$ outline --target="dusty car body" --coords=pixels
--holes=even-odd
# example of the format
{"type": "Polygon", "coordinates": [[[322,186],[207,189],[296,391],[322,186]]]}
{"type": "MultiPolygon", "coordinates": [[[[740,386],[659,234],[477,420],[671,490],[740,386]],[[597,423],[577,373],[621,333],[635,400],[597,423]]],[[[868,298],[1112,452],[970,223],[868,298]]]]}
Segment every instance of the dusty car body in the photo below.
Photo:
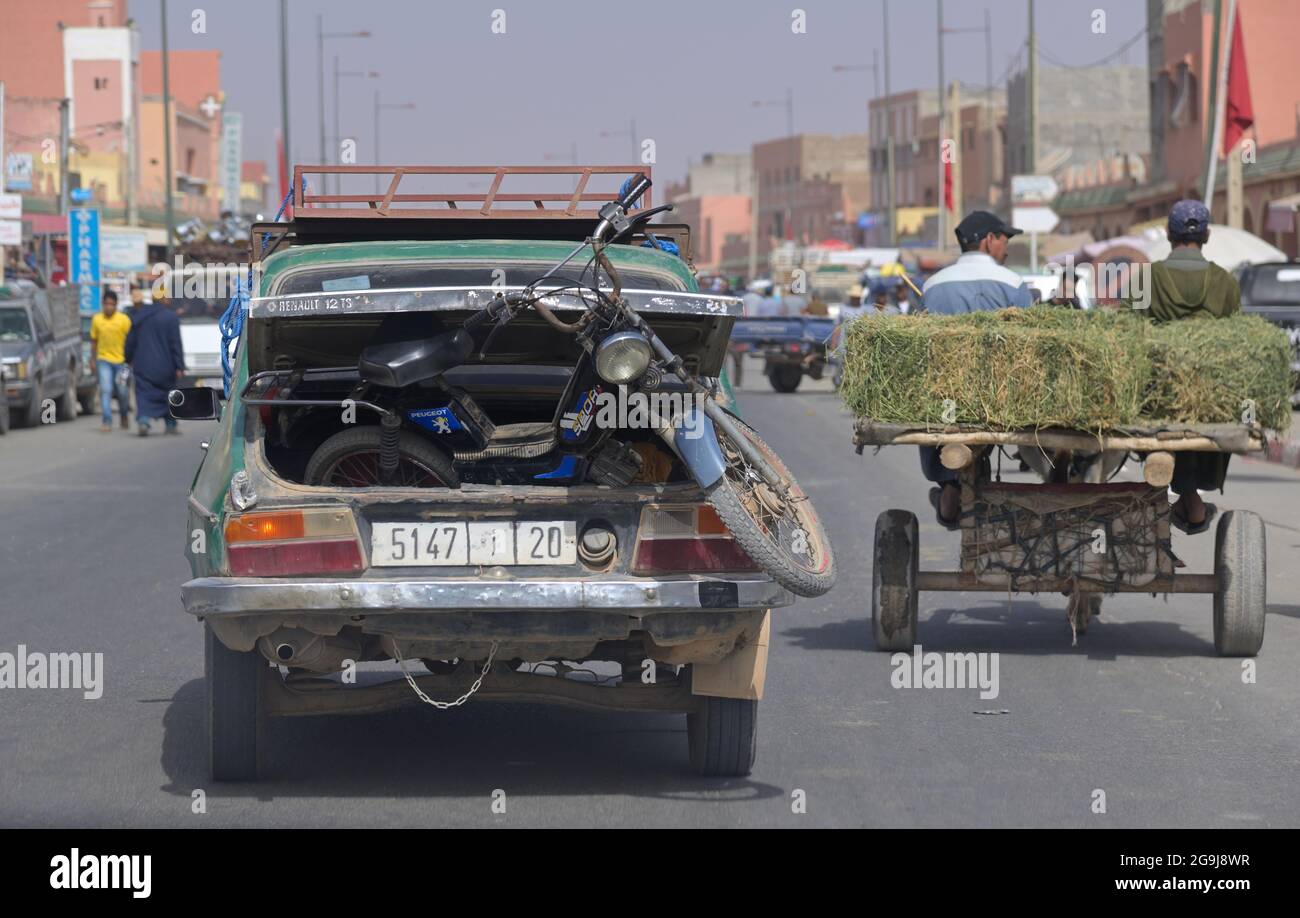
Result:
{"type": "Polygon", "coordinates": [[[3,367],[7,400],[15,425],[31,427],[41,422],[44,402],[53,400],[59,421],[74,419],[78,413],[78,399],[83,357],[78,310],[77,286],[69,286],[45,289],[25,280],[12,280],[0,286],[0,363],[3,367]]]}
{"type": "MultiPolygon", "coordinates": [[[[228,397],[189,494],[186,551],[193,577],[181,587],[185,610],[205,624],[212,774],[219,780],[257,777],[259,738],[267,716],[371,711],[422,700],[442,705],[496,699],[544,701],[590,707],[686,713],[692,765],[704,775],[746,774],[753,762],[756,708],[763,690],[771,610],[791,604],[793,597],[736,550],[693,481],[671,473],[620,487],[590,484],[466,484],[456,488],[310,486],[302,481],[303,456],[342,422],[333,413],[296,414],[240,401],[251,377],[274,366],[347,367],[384,318],[404,312],[431,323],[456,323],[504,284],[539,273],[570,247],[553,229],[523,220],[514,234],[547,233],[547,238],[445,238],[450,231],[440,223],[427,239],[350,238],[333,222],[325,234],[300,216],[259,249],[260,280],[247,310],[228,397]],[[514,555],[430,560],[406,554],[405,541],[440,525],[473,534],[477,526],[515,533],[514,555]],[[559,527],[574,549],[563,559],[528,560],[522,533],[559,527]],[[354,683],[340,677],[358,664],[398,661],[410,675],[354,683]],[[615,676],[592,681],[565,677],[591,660],[614,664],[615,676]]],[[[720,376],[739,301],[700,294],[687,261],[658,250],[627,244],[610,253],[625,279],[625,293],[661,335],[704,376],[720,376]]],[[[573,361],[572,345],[523,318],[506,330],[488,357],[452,372],[489,408],[527,418],[552,409],[573,361]]],[[[433,224],[409,223],[386,233],[412,236],[433,224]]]]}

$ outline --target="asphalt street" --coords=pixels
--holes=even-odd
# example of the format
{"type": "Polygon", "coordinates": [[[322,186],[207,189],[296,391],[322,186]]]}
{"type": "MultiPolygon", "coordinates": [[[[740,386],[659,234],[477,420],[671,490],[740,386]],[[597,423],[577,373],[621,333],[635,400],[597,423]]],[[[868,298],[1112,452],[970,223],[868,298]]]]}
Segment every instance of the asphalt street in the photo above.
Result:
{"type": "MultiPolygon", "coordinates": [[[[894,447],[857,457],[850,443],[850,420],[825,384],[777,395],[752,364],[739,398],[742,412],[786,460],[814,500],[835,544],[840,580],[830,595],[774,612],[766,696],[760,705],[757,765],[748,780],[699,779],[689,771],[684,717],[471,703],[448,713],[417,706],[381,715],[276,720],[269,744],[274,779],[251,785],[210,785],[204,769],[202,628],[180,607],[186,493],[211,424],[186,424],[181,438],[100,432],[93,417],[0,437],[0,650],[103,652],[105,690],[97,701],[70,690],[0,689],[0,826],[193,826],[1295,826],[1300,825],[1300,666],[1300,472],[1235,458],[1220,508],[1253,509],[1267,520],[1269,617],[1253,684],[1243,681],[1243,662],[1214,656],[1209,596],[1107,597],[1101,619],[1072,647],[1063,596],[922,593],[920,639],[926,650],[998,652],[1001,693],[983,700],[975,689],[894,689],[890,656],[872,650],[868,615],[875,516],[890,507],[911,509],[921,519],[922,567],[955,568],[958,537],[935,526],[914,449],[894,447]],[[506,813],[493,813],[492,792],[506,791],[506,813]],[[195,789],[206,794],[206,814],[192,812],[195,789]],[[793,812],[798,790],[807,812],[793,812]]],[[[1174,546],[1193,572],[1212,570],[1213,535],[1177,537],[1174,546]]]]}

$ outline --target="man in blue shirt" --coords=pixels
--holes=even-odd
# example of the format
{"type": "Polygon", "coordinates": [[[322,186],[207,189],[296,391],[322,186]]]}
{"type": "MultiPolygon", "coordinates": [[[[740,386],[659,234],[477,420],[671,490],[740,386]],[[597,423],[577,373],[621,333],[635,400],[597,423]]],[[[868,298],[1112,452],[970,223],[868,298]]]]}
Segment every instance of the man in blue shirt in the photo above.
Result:
{"type": "MultiPolygon", "coordinates": [[[[957,225],[955,234],[962,253],[955,263],[937,272],[928,279],[923,288],[922,308],[929,313],[950,314],[1034,305],[1031,292],[1020,276],[1004,267],[1009,239],[1022,232],[987,211],[972,211],[957,225]]],[[[958,528],[960,513],[960,490],[957,472],[942,466],[938,448],[920,447],[921,463],[925,478],[941,486],[931,490],[930,498],[939,523],[950,529],[958,528]]]]}

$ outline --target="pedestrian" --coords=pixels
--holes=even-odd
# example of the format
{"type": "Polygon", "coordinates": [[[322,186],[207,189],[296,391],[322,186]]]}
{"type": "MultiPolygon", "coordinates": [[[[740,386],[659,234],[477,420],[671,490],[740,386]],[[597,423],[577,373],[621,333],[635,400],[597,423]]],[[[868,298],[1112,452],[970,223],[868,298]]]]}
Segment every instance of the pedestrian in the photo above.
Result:
{"type": "Polygon", "coordinates": [[[882,277],[873,279],[870,283],[869,290],[872,302],[868,310],[871,314],[884,315],[901,315],[899,308],[890,300],[891,286],[887,280],[882,277]]]}
{"type": "MultiPolygon", "coordinates": [[[[1209,238],[1210,212],[1202,201],[1187,199],[1175,203],[1167,219],[1167,235],[1171,248],[1169,257],[1150,266],[1148,317],[1157,322],[1226,317],[1241,312],[1240,291],[1237,280],[1229,272],[1204,258],[1202,248],[1209,238]]],[[[1223,490],[1230,457],[1228,453],[1179,451],[1175,455],[1173,477],[1169,488],[1179,496],[1171,511],[1171,524],[1190,535],[1206,531],[1218,509],[1202,500],[1199,490],[1223,490]]],[[[1130,295],[1125,305],[1141,308],[1130,295]]]]}
{"type": "Polygon", "coordinates": [[[108,289],[103,294],[100,312],[91,319],[91,360],[96,369],[101,409],[101,432],[112,432],[112,400],[115,395],[118,401],[122,428],[129,428],[129,396],[127,388],[125,346],[132,324],[131,319],[117,309],[118,297],[115,291],[108,289]]]}
{"type": "Polygon", "coordinates": [[[183,376],[185,366],[178,318],[169,306],[164,280],[155,276],[153,288],[153,303],[135,307],[132,324],[126,343],[126,359],[132,368],[134,378],[137,408],[138,434],[143,437],[150,434],[150,421],[160,418],[164,420],[164,434],[180,435],[177,423],[170,415],[167,395],[183,376]]]}
{"type": "MultiPolygon", "coordinates": [[[[962,253],[955,263],[933,274],[923,286],[921,308],[932,314],[951,314],[1014,307],[1030,307],[1033,301],[1028,287],[1020,276],[1005,267],[1009,239],[1021,232],[987,211],[973,211],[960,222],[954,232],[962,253]]],[[[939,485],[930,491],[930,501],[935,510],[937,523],[952,531],[960,527],[960,489],[958,472],[943,467],[938,448],[922,446],[919,451],[924,478],[939,485]]]]}
{"type": "Polygon", "coordinates": [[[903,282],[896,288],[895,295],[896,304],[899,314],[903,315],[907,315],[911,313],[913,309],[913,305],[910,298],[910,288],[908,283],[903,282]]]}

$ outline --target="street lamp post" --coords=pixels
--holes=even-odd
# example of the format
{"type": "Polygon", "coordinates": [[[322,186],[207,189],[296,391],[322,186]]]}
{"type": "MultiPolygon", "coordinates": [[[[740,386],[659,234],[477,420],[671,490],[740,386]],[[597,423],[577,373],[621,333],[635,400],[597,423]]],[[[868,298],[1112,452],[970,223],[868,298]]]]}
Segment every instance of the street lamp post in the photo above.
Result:
{"type": "MultiPolygon", "coordinates": [[[[873,60],[871,65],[859,64],[838,64],[832,65],[832,71],[837,73],[846,72],[857,72],[869,70],[872,72],[873,84],[872,99],[878,98],[879,94],[878,50],[873,49],[873,60]]],[[[868,141],[867,148],[868,178],[870,179],[872,168],[872,143],[870,119],[870,101],[868,107],[868,126],[867,133],[868,141]]],[[[871,202],[873,207],[875,202],[871,202]]]]}
{"type": "Polygon", "coordinates": [[[366,30],[347,32],[324,32],[323,16],[318,13],[317,18],[318,44],[318,92],[319,114],[319,151],[321,165],[328,163],[326,144],[324,44],[326,39],[367,38],[371,37],[371,33],[366,30]]]}
{"type": "MultiPolygon", "coordinates": [[[[788,86],[784,100],[756,100],[752,103],[752,107],[784,107],[786,111],[787,138],[791,148],[793,162],[796,158],[794,154],[794,119],[793,88],[788,86]]],[[[782,233],[783,238],[789,233],[789,239],[794,240],[793,224],[794,210],[794,191],[797,179],[797,175],[786,182],[787,187],[786,216],[783,220],[782,233]]]]}
{"type": "MultiPolygon", "coordinates": [[[[381,103],[380,98],[380,92],[376,90],[374,96],[374,161],[376,165],[381,165],[380,152],[380,110],[412,110],[416,108],[415,103],[381,103]]],[[[374,178],[376,195],[380,192],[380,179],[377,173],[374,178]]]]}
{"type": "MultiPolygon", "coordinates": [[[[342,142],[340,119],[340,78],[378,78],[379,74],[374,71],[340,71],[339,66],[339,57],[335,55],[333,61],[334,102],[333,109],[333,140],[336,145],[342,142]]],[[[341,193],[341,176],[336,175],[334,181],[334,190],[336,194],[341,193]]]]}

